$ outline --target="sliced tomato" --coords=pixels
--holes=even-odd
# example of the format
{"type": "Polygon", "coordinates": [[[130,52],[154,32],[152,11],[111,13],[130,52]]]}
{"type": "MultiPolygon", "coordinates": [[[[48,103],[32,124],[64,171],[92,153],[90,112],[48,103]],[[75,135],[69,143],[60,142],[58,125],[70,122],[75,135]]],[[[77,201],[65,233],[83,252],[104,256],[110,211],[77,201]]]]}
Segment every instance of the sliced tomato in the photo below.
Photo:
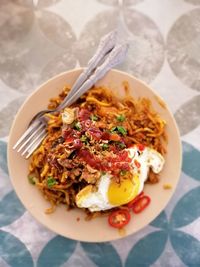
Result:
{"type": "Polygon", "coordinates": [[[133,209],[132,207],[134,213],[136,213],[136,214],[141,212],[149,205],[151,200],[150,197],[145,195],[145,196],[140,197],[133,205],[133,209]]]}
{"type": "Polygon", "coordinates": [[[120,210],[118,210],[111,213],[108,218],[108,221],[110,225],[111,226],[115,228],[121,228],[128,224],[131,218],[131,216],[128,210],[122,209],[120,210]]]}
{"type": "Polygon", "coordinates": [[[129,209],[131,209],[136,201],[145,194],[144,193],[143,190],[141,193],[132,200],[126,205],[129,209]]]}

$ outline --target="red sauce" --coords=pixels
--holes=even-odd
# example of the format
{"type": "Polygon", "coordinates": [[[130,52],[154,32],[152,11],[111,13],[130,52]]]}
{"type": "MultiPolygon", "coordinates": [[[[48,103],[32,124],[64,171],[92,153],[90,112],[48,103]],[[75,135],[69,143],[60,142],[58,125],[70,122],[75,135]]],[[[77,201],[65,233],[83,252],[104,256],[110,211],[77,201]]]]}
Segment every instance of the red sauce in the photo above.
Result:
{"type": "Polygon", "coordinates": [[[115,157],[108,157],[101,159],[95,155],[92,154],[89,150],[83,149],[79,151],[78,156],[81,158],[88,164],[92,167],[100,171],[112,171],[110,172],[117,170],[130,170],[131,157],[130,159],[127,151],[119,151],[118,154],[115,154],[115,157]]]}
{"type": "Polygon", "coordinates": [[[68,128],[63,130],[62,135],[66,142],[70,142],[74,140],[75,139],[80,138],[81,134],[82,133],[71,128],[68,128]]]}
{"type": "Polygon", "coordinates": [[[83,145],[80,139],[74,139],[73,141],[72,148],[76,149],[80,149],[83,145]]]}
{"type": "Polygon", "coordinates": [[[137,145],[139,150],[142,151],[145,149],[145,145],[141,144],[139,144],[137,145]]]}
{"type": "Polygon", "coordinates": [[[89,136],[90,134],[93,138],[94,139],[98,141],[101,139],[102,135],[102,131],[95,127],[91,127],[93,128],[89,128],[87,132],[89,133],[89,136]]]}
{"type": "Polygon", "coordinates": [[[117,142],[122,141],[125,145],[125,139],[116,133],[112,133],[108,131],[103,131],[96,127],[90,118],[91,112],[83,108],[79,110],[78,117],[79,122],[81,125],[80,130],[76,130],[70,127],[70,126],[63,129],[63,137],[65,138],[65,142],[68,143],[69,147],[78,150],[78,157],[79,157],[92,167],[100,171],[110,171],[115,174],[120,172],[122,170],[131,170],[130,166],[131,160],[127,151],[121,150],[117,144],[117,142]],[[116,141],[110,144],[109,145],[109,151],[113,151],[112,156],[103,157],[97,156],[93,154],[87,149],[83,147],[84,145],[80,139],[83,134],[87,135],[91,139],[97,141],[97,142],[101,140],[116,141]],[[114,152],[114,157],[113,155],[114,152]]]}
{"type": "Polygon", "coordinates": [[[102,137],[102,140],[109,140],[110,134],[109,132],[103,132],[102,135],[101,139],[102,137]]]}

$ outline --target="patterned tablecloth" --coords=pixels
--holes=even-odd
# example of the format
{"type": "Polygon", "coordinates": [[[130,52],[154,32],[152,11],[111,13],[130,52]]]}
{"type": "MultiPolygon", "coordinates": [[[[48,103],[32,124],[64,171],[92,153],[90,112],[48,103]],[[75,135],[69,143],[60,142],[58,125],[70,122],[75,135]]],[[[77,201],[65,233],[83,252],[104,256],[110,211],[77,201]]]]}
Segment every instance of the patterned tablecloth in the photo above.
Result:
{"type": "Polygon", "coordinates": [[[20,203],[9,180],[6,158],[7,137],[11,123],[17,110],[24,100],[37,85],[58,73],[75,67],[79,65],[84,66],[93,53],[101,36],[116,26],[119,12],[119,8],[117,0],[12,0],[0,0],[0,266],[26,267],[61,266],[111,266],[116,267],[123,266],[127,267],[140,266],[200,266],[200,125],[200,0],[124,0],[123,11],[125,22],[132,35],[133,41],[126,62],[120,68],[150,83],[155,89],[166,101],[174,114],[180,130],[183,148],[183,164],[181,178],[175,194],[165,210],[148,226],[136,234],[114,242],[99,244],[81,243],[58,236],[48,230],[38,223],[24,208],[20,203]]]}

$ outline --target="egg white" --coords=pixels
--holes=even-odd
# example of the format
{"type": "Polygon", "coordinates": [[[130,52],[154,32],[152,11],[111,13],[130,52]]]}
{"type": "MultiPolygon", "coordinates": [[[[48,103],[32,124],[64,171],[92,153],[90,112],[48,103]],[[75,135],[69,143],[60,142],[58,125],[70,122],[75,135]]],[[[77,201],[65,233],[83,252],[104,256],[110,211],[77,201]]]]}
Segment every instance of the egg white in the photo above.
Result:
{"type": "Polygon", "coordinates": [[[163,168],[164,163],[165,161],[163,157],[160,153],[155,150],[148,147],[147,147],[142,151],[139,150],[137,146],[134,146],[126,150],[129,152],[129,155],[132,160],[131,164],[133,168],[134,173],[139,175],[140,185],[139,191],[138,194],[140,194],[143,190],[145,181],[146,181],[148,177],[149,169],[151,168],[154,173],[159,173],[163,168]],[[141,167],[139,168],[138,169],[134,162],[136,160],[140,163],[141,167]]]}
{"type": "MultiPolygon", "coordinates": [[[[159,173],[162,169],[165,161],[161,154],[153,149],[147,147],[141,152],[136,145],[126,150],[129,152],[129,156],[132,160],[131,162],[132,170],[134,175],[138,175],[140,183],[139,188],[138,195],[143,191],[145,181],[147,180],[148,174],[150,167],[155,173],[159,173]],[[134,164],[136,159],[140,164],[140,169],[134,164]]],[[[91,212],[107,210],[117,206],[110,204],[108,198],[108,192],[109,186],[111,182],[112,174],[107,173],[101,176],[98,187],[98,190],[95,192],[90,192],[80,198],[76,197],[76,203],[79,208],[88,208],[91,212]]]]}
{"type": "Polygon", "coordinates": [[[91,192],[87,195],[81,198],[80,199],[76,198],[76,203],[79,208],[87,208],[91,211],[97,211],[110,209],[114,207],[114,206],[109,203],[108,199],[107,194],[111,179],[111,175],[109,173],[105,173],[107,174],[101,176],[100,179],[97,192],[91,192]]]}

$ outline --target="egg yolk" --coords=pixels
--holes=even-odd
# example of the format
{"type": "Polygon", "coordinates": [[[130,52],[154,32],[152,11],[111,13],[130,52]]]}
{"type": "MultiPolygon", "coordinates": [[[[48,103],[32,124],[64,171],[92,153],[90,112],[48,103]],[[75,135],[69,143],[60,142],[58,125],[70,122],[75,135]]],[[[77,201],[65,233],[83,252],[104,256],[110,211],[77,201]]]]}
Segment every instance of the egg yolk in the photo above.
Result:
{"type": "Polygon", "coordinates": [[[134,179],[130,179],[122,180],[120,184],[117,183],[113,181],[110,184],[108,190],[108,199],[110,204],[115,205],[121,205],[126,204],[129,202],[137,196],[139,191],[140,183],[138,175],[134,175],[133,178],[134,179]]]}

